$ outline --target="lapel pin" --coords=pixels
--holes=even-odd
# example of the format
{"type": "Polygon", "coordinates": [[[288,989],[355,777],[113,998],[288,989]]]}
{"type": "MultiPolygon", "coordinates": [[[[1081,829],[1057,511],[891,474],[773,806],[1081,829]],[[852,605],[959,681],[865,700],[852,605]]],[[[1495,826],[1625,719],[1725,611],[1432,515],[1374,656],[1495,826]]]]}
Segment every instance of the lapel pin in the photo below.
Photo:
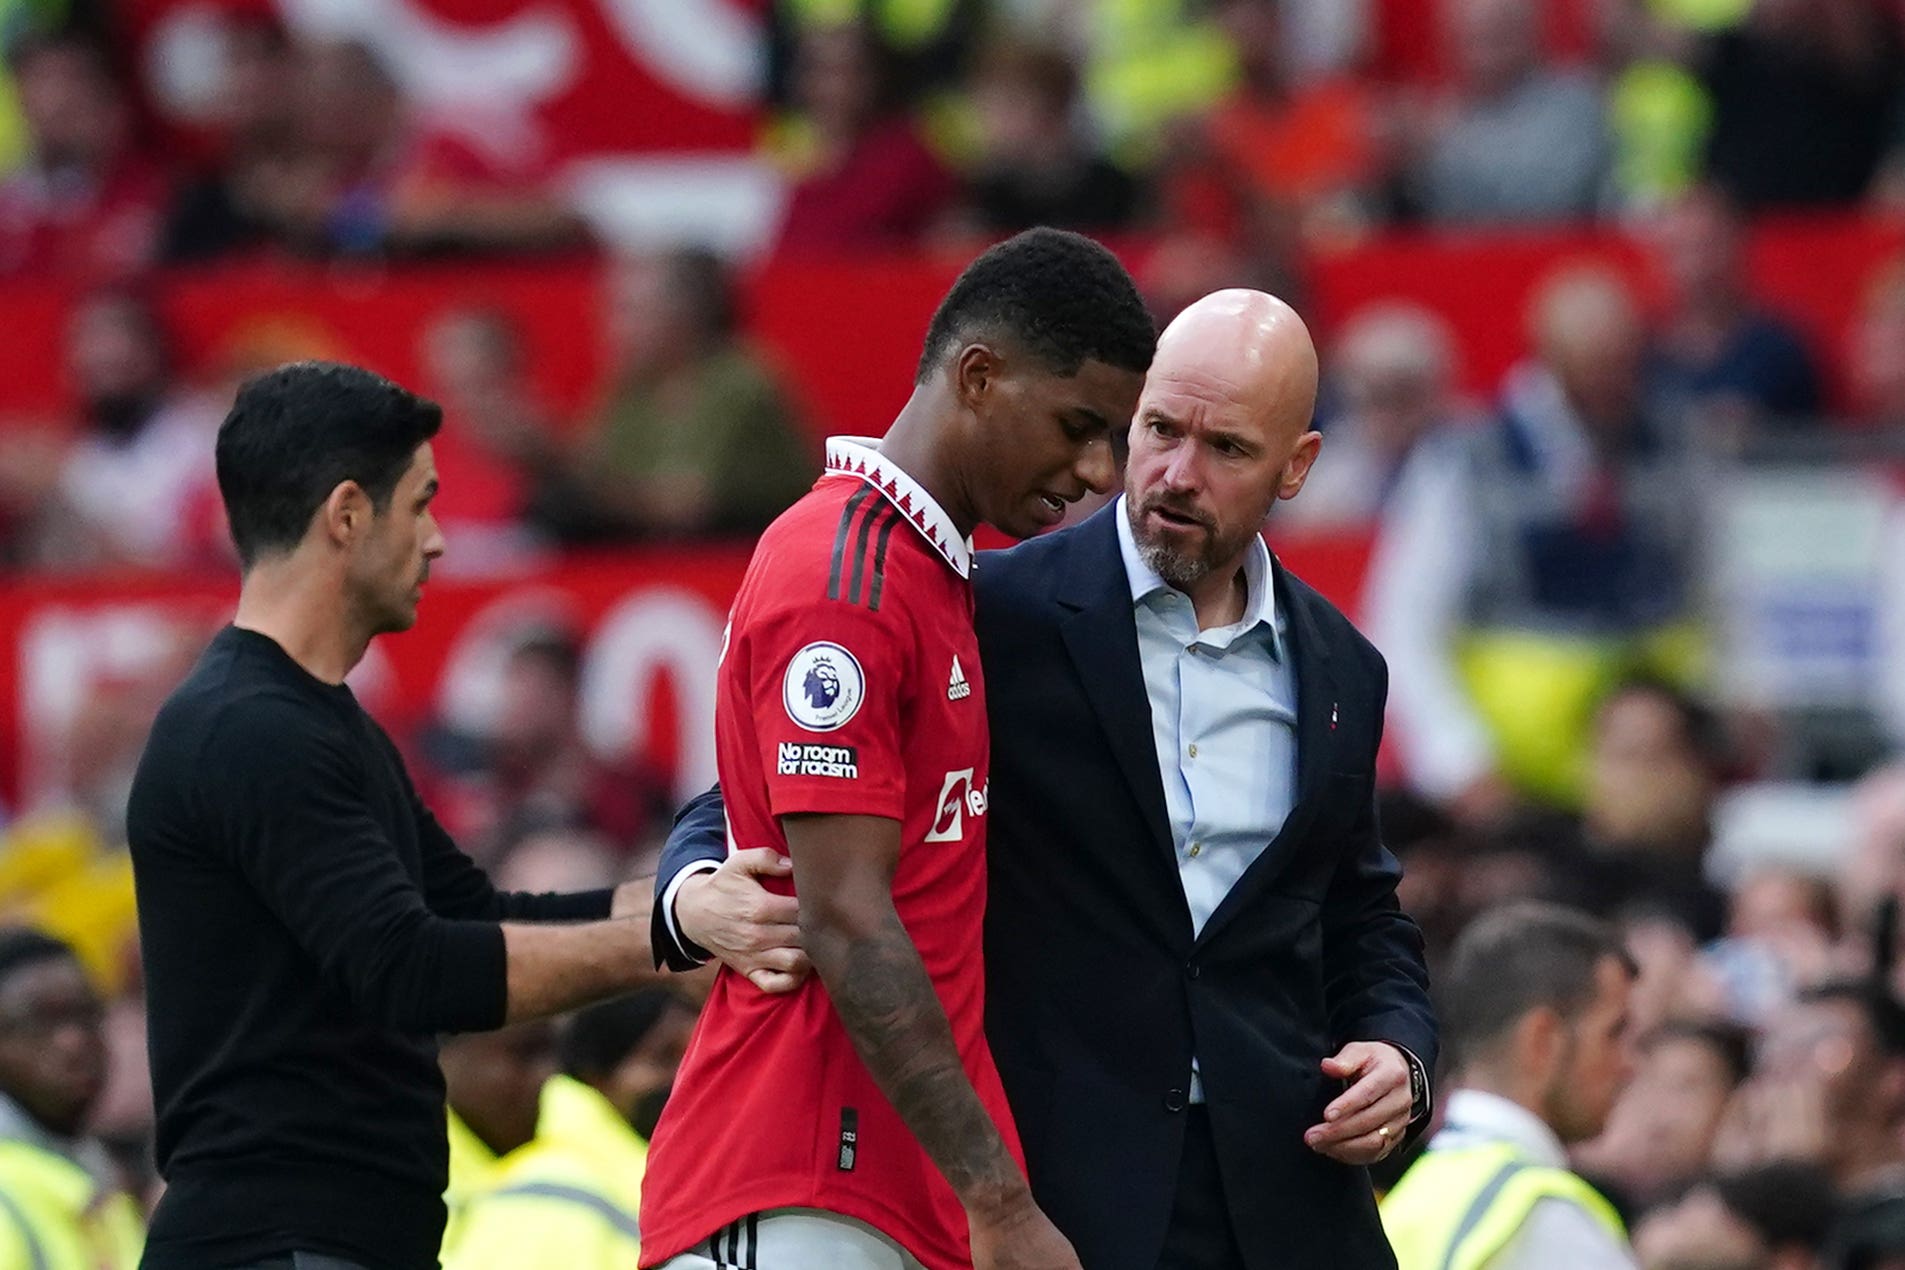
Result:
{"type": "Polygon", "coordinates": [[[1330,729],[1334,732],[1338,723],[1338,703],[1333,702],[1329,723],[1330,729]]]}

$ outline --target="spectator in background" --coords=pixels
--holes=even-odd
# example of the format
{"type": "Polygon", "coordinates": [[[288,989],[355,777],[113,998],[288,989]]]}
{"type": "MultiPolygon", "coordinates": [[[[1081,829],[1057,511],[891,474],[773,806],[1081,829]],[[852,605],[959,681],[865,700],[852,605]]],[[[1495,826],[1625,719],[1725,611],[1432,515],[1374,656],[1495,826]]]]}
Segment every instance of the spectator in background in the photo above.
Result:
{"type": "Polygon", "coordinates": [[[538,171],[512,168],[497,156],[457,142],[446,133],[428,130],[413,116],[396,79],[368,45],[349,41],[314,44],[300,50],[296,84],[297,159],[278,201],[279,230],[296,247],[316,255],[410,255],[448,252],[533,250],[577,244],[585,236],[573,211],[540,188],[538,171]]]}
{"type": "Polygon", "coordinates": [[[0,1265],[52,1270],[136,1270],[143,1240],[141,1214],[122,1188],[106,1148],[86,1134],[86,1120],[104,1085],[105,1057],[101,1004],[71,948],[30,928],[0,930],[0,1265]]]}
{"type": "Polygon", "coordinates": [[[521,326],[503,309],[470,308],[449,310],[431,323],[424,334],[423,351],[432,395],[445,406],[446,426],[432,445],[443,490],[432,505],[441,528],[455,546],[455,571],[481,573],[523,565],[539,547],[537,527],[524,519],[557,454],[560,439],[531,382],[521,326]]]}
{"type": "Polygon", "coordinates": [[[270,245],[281,222],[294,213],[292,202],[302,181],[297,152],[296,62],[284,28],[272,17],[235,15],[224,17],[217,48],[221,58],[219,87],[210,97],[216,108],[214,155],[208,167],[184,181],[173,199],[165,227],[162,254],[167,263],[192,264],[270,245]]]}
{"type": "Polygon", "coordinates": [[[218,404],[177,384],[169,341],[155,305],[135,291],[98,291],[80,302],[68,325],[67,368],[80,399],[84,430],[75,441],[61,472],[57,507],[41,538],[42,561],[47,564],[173,567],[209,558],[223,533],[212,517],[213,446],[220,415],[218,404]]]}
{"type": "Polygon", "coordinates": [[[1716,186],[1691,189],[1666,206],[1653,224],[1652,244],[1659,270],[1667,284],[1668,307],[1653,342],[1653,370],[1664,391],[1674,393],[1709,418],[1736,423],[1814,424],[1821,406],[1818,374],[1802,341],[1793,328],[1754,306],[1742,247],[1745,227],[1730,199],[1716,186]]]}
{"type": "Polygon", "coordinates": [[[1905,430],[1905,256],[1883,265],[1868,284],[1853,328],[1848,361],[1854,405],[1853,425],[1875,434],[1905,430]]]}
{"type": "Polygon", "coordinates": [[[1644,373],[1644,334],[1633,298],[1616,274],[1575,267],[1551,277],[1530,306],[1536,358],[1510,372],[1497,419],[1458,446],[1413,465],[1399,488],[1370,567],[1364,601],[1372,635],[1392,668],[1390,709],[1405,773],[1418,790],[1474,820],[1505,812],[1512,789],[1565,805],[1581,799],[1589,719],[1596,704],[1624,674],[1642,671],[1682,680],[1699,664],[1698,539],[1702,490],[1693,453],[1654,400],[1644,373]]]}
{"type": "Polygon", "coordinates": [[[1129,228],[1140,212],[1140,188],[1133,178],[1097,153],[1080,129],[1078,114],[1078,73],[1069,57],[1056,49],[1015,43],[994,46],[980,63],[970,89],[979,135],[979,150],[970,174],[963,207],[953,215],[954,226],[992,239],[1041,225],[1096,232],[1129,228]]]}
{"type": "Polygon", "coordinates": [[[1382,1202],[1381,1213],[1401,1270],[1443,1270],[1455,1264],[1498,1270],[1627,1270],[1634,1265],[1618,1215],[1607,1200],[1569,1169],[1567,1148],[1600,1135],[1630,1073],[1627,1006],[1636,970],[1613,928],[1575,911],[1548,904],[1522,903],[1480,917],[1458,940],[1442,989],[1442,1022],[1452,1046],[1457,1087],[1445,1104],[1443,1128],[1382,1202]]]}
{"type": "Polygon", "coordinates": [[[692,1033],[695,1011],[667,989],[651,989],[582,1011],[569,1024],[561,1044],[562,1072],[544,1085],[535,1141],[501,1164],[494,1186],[467,1208],[458,1245],[445,1260],[446,1270],[636,1270],[639,1259],[639,1202],[647,1155],[647,1142],[692,1033]]]}
{"type": "Polygon", "coordinates": [[[1347,74],[1302,78],[1290,45],[1288,0],[1226,0],[1216,8],[1215,19],[1234,45],[1240,74],[1234,89],[1205,114],[1193,135],[1209,161],[1227,172],[1246,196],[1274,204],[1288,204],[1309,237],[1364,223],[1370,214],[1369,199],[1386,174],[1376,101],[1367,86],[1347,74]]]}
{"type": "Polygon", "coordinates": [[[1705,1179],[1676,1201],[1649,1214],[1636,1230],[1635,1245],[1643,1270],[1818,1270],[1835,1214],[1835,1198],[1829,1181],[1814,1168],[1801,1163],[1781,1162],[1705,1179]]]}
{"type": "Polygon", "coordinates": [[[1390,502],[1407,464],[1421,447],[1451,444],[1471,424],[1454,398],[1455,344],[1447,324],[1425,308],[1399,302],[1373,305],[1351,316],[1338,337],[1332,367],[1335,411],[1324,427],[1324,460],[1313,469],[1302,497],[1280,510],[1279,531],[1332,532],[1373,530],[1390,502]]]}
{"type": "Polygon", "coordinates": [[[1407,175],[1408,197],[1430,221],[1445,224],[1562,220],[1592,216],[1603,202],[1608,181],[1609,143],[1600,90],[1585,73],[1550,68],[1543,52],[1540,25],[1547,7],[1516,0],[1448,0],[1447,11],[1458,74],[1455,96],[1412,121],[1421,129],[1413,171],[1407,175]]]}
{"type": "Polygon", "coordinates": [[[480,738],[480,766],[470,774],[475,795],[460,802],[480,808],[459,831],[472,836],[479,860],[498,860],[509,846],[548,830],[589,831],[600,835],[622,857],[634,851],[648,835],[666,826],[673,798],[660,774],[632,760],[614,764],[595,755],[581,731],[581,647],[571,636],[557,631],[530,632],[512,647],[504,667],[500,694],[487,734],[480,738]]]}
{"type": "Polygon", "coordinates": [[[937,97],[961,92],[974,45],[989,15],[986,0],[824,0],[773,0],[767,7],[768,100],[777,107],[798,106],[800,42],[808,31],[829,29],[847,21],[859,22],[879,45],[893,75],[895,89],[909,105],[933,105],[937,97]]]}
{"type": "Polygon", "coordinates": [[[1707,156],[1707,174],[1748,209],[1853,203],[1866,194],[1890,138],[1902,67],[1896,13],[1878,0],[1757,0],[1746,23],[1712,38],[1695,60],[1714,106],[1707,156]]]}
{"type": "MultiPolygon", "coordinates": [[[[714,534],[751,535],[759,532],[808,488],[817,475],[818,463],[771,369],[737,337],[736,299],[731,279],[718,257],[693,249],[623,261],[611,274],[609,304],[612,374],[610,394],[574,465],[574,477],[605,524],[566,526],[568,537],[606,532],[617,537],[678,538],[714,534]]],[[[562,519],[561,508],[549,507],[541,513],[554,523],[562,519]]]]}
{"type": "Polygon", "coordinates": [[[1726,771],[1726,743],[1720,722],[1712,711],[1668,682],[1638,677],[1619,684],[1595,711],[1589,744],[1574,885],[1575,893],[1588,908],[1611,917],[1638,904],[1670,915],[1703,942],[1720,934],[1726,902],[1705,879],[1704,857],[1711,838],[1713,809],[1726,771]]]}
{"type": "Polygon", "coordinates": [[[465,1217],[473,1205],[497,1186],[499,1172],[507,1160],[536,1136],[542,1087],[556,1072],[556,1025],[549,1020],[536,1020],[491,1032],[467,1033],[442,1038],[438,1061],[445,1080],[450,1177],[444,1199],[448,1213],[442,1256],[450,1258],[462,1239],[465,1217]]]}
{"type": "Polygon", "coordinates": [[[1640,1039],[1635,1074],[1610,1112],[1604,1133],[1575,1152],[1577,1161],[1586,1172],[1603,1181],[1632,1209],[1647,1209],[1677,1194],[1707,1172],[1715,1139],[1730,1100],[1750,1071],[1749,1039],[1746,1032],[1726,1025],[1678,1021],[1664,1025],[1640,1039]]]}
{"type": "Polygon", "coordinates": [[[918,242],[952,205],[957,195],[956,178],[924,142],[911,116],[896,103],[897,89],[885,50],[865,25],[853,23],[805,28],[799,37],[794,74],[794,100],[805,126],[792,159],[796,174],[774,248],[780,254],[902,249],[918,242]]]}
{"type": "Polygon", "coordinates": [[[77,36],[24,36],[12,48],[8,60],[29,137],[27,161],[0,182],[0,277],[24,273],[67,275],[95,282],[113,281],[143,268],[155,257],[166,191],[162,174],[133,147],[129,113],[102,51],[77,36]]]}
{"type": "Polygon", "coordinates": [[[1905,1195],[1905,1046],[1905,1009],[1883,986],[1864,980],[1833,980],[1809,988],[1775,1017],[1762,1037],[1755,1074],[1735,1099],[1715,1146],[1715,1162],[1723,1168],[1739,1168],[1787,1158],[1824,1167],[1841,1195],[1851,1201],[1905,1195]]]}

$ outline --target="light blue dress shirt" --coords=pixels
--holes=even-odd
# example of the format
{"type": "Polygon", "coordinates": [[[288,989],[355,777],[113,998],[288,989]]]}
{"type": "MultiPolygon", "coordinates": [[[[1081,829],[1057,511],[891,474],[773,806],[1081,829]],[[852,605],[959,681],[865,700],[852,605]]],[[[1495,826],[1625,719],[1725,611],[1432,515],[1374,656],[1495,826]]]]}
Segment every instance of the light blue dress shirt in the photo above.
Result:
{"type": "MultiPolygon", "coordinates": [[[[1269,552],[1259,537],[1244,558],[1245,609],[1238,623],[1200,631],[1191,600],[1164,582],[1140,557],[1122,497],[1116,512],[1117,531],[1133,601],[1137,640],[1178,868],[1195,931],[1201,929],[1231,889],[1279,831],[1295,803],[1297,743],[1296,685],[1282,615],[1276,607],[1269,552]]],[[[1194,1065],[1191,1101],[1203,1101],[1194,1065]]]]}

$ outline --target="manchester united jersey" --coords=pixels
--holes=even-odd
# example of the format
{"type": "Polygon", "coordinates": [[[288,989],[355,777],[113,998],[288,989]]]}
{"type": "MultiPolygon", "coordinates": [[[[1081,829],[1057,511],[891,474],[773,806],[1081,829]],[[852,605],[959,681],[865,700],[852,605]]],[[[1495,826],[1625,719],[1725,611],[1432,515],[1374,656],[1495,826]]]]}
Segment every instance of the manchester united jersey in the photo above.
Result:
{"type": "MultiPolygon", "coordinates": [[[[967,1075],[1018,1159],[1018,1141],[983,1031],[982,929],[989,746],[981,669],[972,621],[971,550],[935,501],[865,440],[830,440],[825,477],[762,536],[733,606],[717,686],[717,764],[727,807],[730,848],[787,847],[778,817],[796,813],[872,814],[901,822],[902,848],[893,883],[893,901],[943,1005],[967,1075]]],[[[877,1086],[848,1037],[817,975],[792,994],[772,997],[723,967],[715,983],[654,1138],[642,1199],[643,1265],[652,1266],[703,1243],[727,1224],[770,1208],[814,1207],[858,1218],[887,1233],[933,1270],[970,1266],[966,1216],[952,1191],[877,1086]]]]}

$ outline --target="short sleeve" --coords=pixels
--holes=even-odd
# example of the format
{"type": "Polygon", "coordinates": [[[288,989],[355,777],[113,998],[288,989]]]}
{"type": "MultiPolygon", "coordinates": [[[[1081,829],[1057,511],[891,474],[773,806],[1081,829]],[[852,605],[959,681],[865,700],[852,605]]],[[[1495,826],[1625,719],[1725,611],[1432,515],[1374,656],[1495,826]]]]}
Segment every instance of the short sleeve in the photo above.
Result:
{"type": "Polygon", "coordinates": [[[883,613],[837,600],[773,613],[749,633],[747,678],[770,810],[774,816],[802,813],[859,814],[903,820],[905,785],[901,737],[903,713],[911,693],[913,641],[908,623],[892,604],[883,613]]]}

